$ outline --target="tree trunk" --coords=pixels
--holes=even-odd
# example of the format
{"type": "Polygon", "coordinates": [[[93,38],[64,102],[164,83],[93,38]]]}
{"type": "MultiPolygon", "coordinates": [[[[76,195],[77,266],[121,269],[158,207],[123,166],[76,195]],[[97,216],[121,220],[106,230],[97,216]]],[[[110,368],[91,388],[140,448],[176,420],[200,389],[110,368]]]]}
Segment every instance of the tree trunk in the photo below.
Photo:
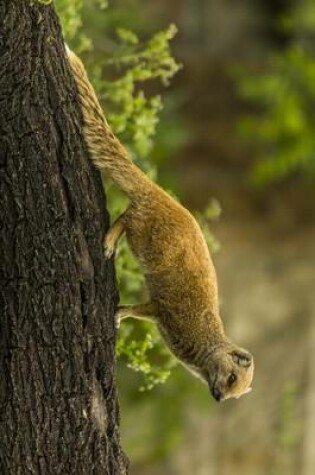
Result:
{"type": "Polygon", "coordinates": [[[117,301],[113,264],[102,257],[102,240],[109,224],[100,175],[91,167],[82,135],[82,119],[75,86],[65,54],[62,36],[53,6],[29,0],[2,0],[0,6],[0,258],[0,473],[4,475],[48,474],[125,474],[127,461],[120,447],[118,424],[119,412],[114,376],[114,349],[115,341],[114,308],[117,301]]]}

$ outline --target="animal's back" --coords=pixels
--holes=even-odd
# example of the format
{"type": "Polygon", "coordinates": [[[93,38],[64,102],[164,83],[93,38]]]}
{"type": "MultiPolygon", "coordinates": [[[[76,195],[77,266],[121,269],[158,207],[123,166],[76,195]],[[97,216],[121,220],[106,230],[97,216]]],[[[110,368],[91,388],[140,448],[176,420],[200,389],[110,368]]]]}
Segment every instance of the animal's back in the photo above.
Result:
{"type": "Polygon", "coordinates": [[[126,221],[126,232],[128,243],[130,247],[142,266],[152,299],[159,302],[160,307],[166,306],[165,312],[183,313],[183,308],[187,316],[190,309],[201,313],[206,307],[214,313],[218,311],[217,283],[215,270],[204,238],[198,224],[190,213],[158,186],[154,186],[146,196],[131,205],[127,212],[126,221]]]}

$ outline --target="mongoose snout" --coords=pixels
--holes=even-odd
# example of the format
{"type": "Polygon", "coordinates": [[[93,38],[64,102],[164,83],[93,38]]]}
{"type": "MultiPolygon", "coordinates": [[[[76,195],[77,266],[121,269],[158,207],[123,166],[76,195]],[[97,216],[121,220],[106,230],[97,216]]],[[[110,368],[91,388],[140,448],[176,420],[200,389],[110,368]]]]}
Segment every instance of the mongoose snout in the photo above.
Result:
{"type": "Polygon", "coordinates": [[[217,402],[221,402],[221,401],[223,398],[223,396],[221,392],[216,388],[214,388],[212,392],[212,394],[214,398],[217,402]]]}

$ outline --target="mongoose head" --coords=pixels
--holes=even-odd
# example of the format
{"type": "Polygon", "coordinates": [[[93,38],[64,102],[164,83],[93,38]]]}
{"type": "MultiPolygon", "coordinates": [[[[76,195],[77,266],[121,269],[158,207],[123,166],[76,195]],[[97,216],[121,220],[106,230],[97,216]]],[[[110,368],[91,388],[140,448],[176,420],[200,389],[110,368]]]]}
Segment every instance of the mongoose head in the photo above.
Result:
{"type": "Polygon", "coordinates": [[[254,365],[252,355],[247,351],[234,345],[229,343],[220,347],[213,352],[210,365],[207,369],[207,382],[212,395],[219,402],[231,398],[237,398],[251,391],[251,384],[253,377],[254,365]]]}

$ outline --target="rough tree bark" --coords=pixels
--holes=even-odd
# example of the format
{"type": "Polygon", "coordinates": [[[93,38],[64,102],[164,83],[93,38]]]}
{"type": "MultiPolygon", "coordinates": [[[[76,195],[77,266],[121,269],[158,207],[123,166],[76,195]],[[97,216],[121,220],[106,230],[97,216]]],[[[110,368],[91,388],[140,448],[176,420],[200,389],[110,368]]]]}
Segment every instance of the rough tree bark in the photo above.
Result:
{"type": "Polygon", "coordinates": [[[29,0],[1,0],[0,6],[0,286],[0,473],[5,475],[48,474],[122,474],[126,472],[127,461],[120,447],[118,423],[119,415],[114,376],[114,355],[115,331],[113,315],[117,296],[112,262],[106,262],[102,256],[102,238],[109,225],[100,175],[90,165],[81,130],[82,120],[74,83],[65,55],[61,32],[53,6],[29,0]]]}

